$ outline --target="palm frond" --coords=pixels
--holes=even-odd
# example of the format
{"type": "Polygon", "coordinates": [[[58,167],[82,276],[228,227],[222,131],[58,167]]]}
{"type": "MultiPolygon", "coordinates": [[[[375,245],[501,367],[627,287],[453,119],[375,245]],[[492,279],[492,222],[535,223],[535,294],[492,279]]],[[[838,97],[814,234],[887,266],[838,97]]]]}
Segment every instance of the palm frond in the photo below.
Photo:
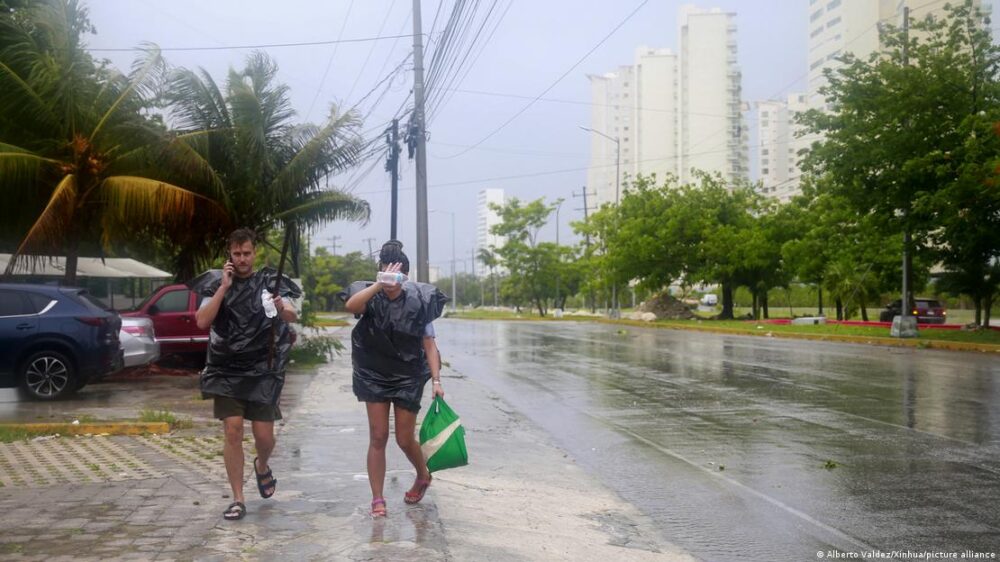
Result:
{"type": "Polygon", "coordinates": [[[232,127],[226,101],[213,78],[204,69],[200,69],[200,75],[188,69],[178,69],[171,76],[166,96],[170,104],[170,113],[182,130],[193,130],[232,127]]]}
{"type": "Polygon", "coordinates": [[[0,113],[18,115],[30,115],[32,120],[51,127],[55,127],[59,121],[51,108],[37,91],[8,65],[0,60],[0,113]]]}
{"type": "Polygon", "coordinates": [[[26,254],[43,254],[49,252],[57,252],[61,249],[60,245],[69,235],[76,209],[76,201],[78,194],[76,177],[71,174],[65,176],[59,183],[51,196],[47,205],[16,249],[9,262],[4,274],[9,275],[13,273],[18,265],[35,264],[26,254]]]}
{"type": "Polygon", "coordinates": [[[296,205],[280,213],[276,214],[275,218],[283,222],[294,221],[303,226],[311,227],[338,220],[360,221],[363,225],[367,224],[370,218],[370,207],[367,201],[355,198],[345,193],[337,191],[321,191],[307,194],[300,198],[296,205]]]}
{"type": "Polygon", "coordinates": [[[269,192],[279,201],[290,196],[308,191],[310,186],[316,186],[323,177],[335,171],[340,171],[356,163],[363,142],[357,132],[360,121],[356,113],[348,112],[334,118],[298,150],[287,165],[280,171],[268,188],[269,192]]]}
{"type": "Polygon", "coordinates": [[[48,165],[57,165],[61,163],[57,160],[47,158],[25,151],[15,151],[0,143],[0,185],[6,185],[18,187],[27,184],[38,178],[43,169],[48,165]]]}
{"type": "Polygon", "coordinates": [[[158,72],[162,71],[164,62],[158,47],[146,45],[146,56],[137,60],[129,77],[128,85],[106,111],[92,131],[89,138],[91,142],[101,133],[105,125],[112,117],[125,100],[132,96],[141,96],[143,92],[150,88],[150,81],[155,79],[158,72]]]}
{"type": "Polygon", "coordinates": [[[217,223],[228,223],[228,215],[225,209],[215,201],[192,191],[158,180],[133,176],[115,176],[104,179],[100,187],[100,196],[102,208],[102,241],[106,246],[115,238],[139,225],[155,224],[172,234],[189,230],[196,216],[201,220],[217,223]]]}

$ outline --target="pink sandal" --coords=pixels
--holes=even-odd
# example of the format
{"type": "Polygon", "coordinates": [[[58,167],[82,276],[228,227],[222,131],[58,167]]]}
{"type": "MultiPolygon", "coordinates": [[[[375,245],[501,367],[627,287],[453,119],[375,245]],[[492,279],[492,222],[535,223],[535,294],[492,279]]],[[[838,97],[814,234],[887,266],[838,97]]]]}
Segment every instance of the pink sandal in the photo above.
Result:
{"type": "Polygon", "coordinates": [[[415,504],[421,501],[430,485],[433,476],[429,476],[426,480],[418,478],[414,484],[417,488],[417,492],[406,491],[404,495],[404,502],[408,504],[415,504]]]}
{"type": "Polygon", "coordinates": [[[371,503],[371,510],[370,514],[372,518],[386,517],[387,514],[386,505],[384,498],[375,498],[371,503]]]}

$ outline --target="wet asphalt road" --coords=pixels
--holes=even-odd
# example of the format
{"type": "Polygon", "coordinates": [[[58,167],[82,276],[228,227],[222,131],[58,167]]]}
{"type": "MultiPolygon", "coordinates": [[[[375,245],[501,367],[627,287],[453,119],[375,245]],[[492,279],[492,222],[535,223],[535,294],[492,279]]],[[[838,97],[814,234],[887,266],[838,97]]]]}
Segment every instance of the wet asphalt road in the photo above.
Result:
{"type": "Polygon", "coordinates": [[[1000,557],[1000,360],[996,356],[650,329],[583,323],[498,322],[447,320],[435,322],[443,358],[457,371],[490,387],[549,433],[586,468],[653,519],[666,538],[703,560],[818,560],[817,551],[859,553],[870,551],[994,552],[1000,557]]]}

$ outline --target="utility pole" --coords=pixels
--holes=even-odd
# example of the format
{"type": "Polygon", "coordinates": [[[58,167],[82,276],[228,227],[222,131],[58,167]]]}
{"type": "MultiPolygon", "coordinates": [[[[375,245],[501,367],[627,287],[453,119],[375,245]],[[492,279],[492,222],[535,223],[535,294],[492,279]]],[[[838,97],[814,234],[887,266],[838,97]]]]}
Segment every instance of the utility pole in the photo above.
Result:
{"type": "MultiPolygon", "coordinates": [[[[556,283],[555,307],[560,315],[563,308],[560,304],[561,275],[561,271],[557,269],[556,283]]],[[[557,252],[560,251],[559,246],[559,215],[563,198],[557,199],[556,212],[555,235],[555,240],[557,252]]],[[[561,254],[557,254],[557,256],[561,256],[561,254]]],[[[560,261],[560,266],[561,264],[561,258],[560,261]]]]}
{"type": "Polygon", "coordinates": [[[385,170],[389,172],[391,177],[391,216],[390,239],[397,240],[398,192],[398,175],[400,148],[399,142],[398,119],[393,119],[391,127],[386,130],[386,140],[389,150],[385,166],[385,170]]]}
{"type": "MultiPolygon", "coordinates": [[[[589,225],[589,216],[588,195],[596,196],[596,192],[588,193],[586,186],[582,186],[580,193],[572,192],[572,197],[582,197],[583,201],[583,209],[585,220],[585,225],[589,225]]],[[[593,288],[590,289],[590,305],[592,313],[596,312],[596,303],[593,288]]],[[[585,243],[588,250],[590,249],[591,241],[589,231],[585,234],[585,243]]]]}
{"type": "Polygon", "coordinates": [[[374,255],[373,250],[372,243],[377,239],[369,237],[371,238],[367,238],[363,240],[368,243],[368,247],[369,251],[368,254],[369,258],[377,260],[374,255]]]}
{"type": "Polygon", "coordinates": [[[413,0],[414,81],[414,94],[415,106],[411,121],[409,135],[411,145],[415,151],[416,161],[417,261],[417,282],[429,283],[429,252],[426,155],[425,104],[421,8],[421,0],[413,0]]]}
{"type": "MultiPolygon", "coordinates": [[[[911,254],[910,249],[912,242],[910,227],[908,223],[909,203],[907,203],[907,207],[902,210],[904,224],[903,229],[902,284],[901,307],[901,317],[897,327],[895,320],[891,334],[898,337],[917,337],[917,322],[911,315],[912,307],[911,298],[911,254]]],[[[903,30],[902,63],[904,67],[908,67],[909,27],[909,7],[903,6],[903,30]]]]}
{"type": "Polygon", "coordinates": [[[337,256],[337,246],[338,248],[337,240],[341,239],[341,236],[334,235],[327,239],[331,242],[329,245],[332,249],[332,255],[337,256]]]}

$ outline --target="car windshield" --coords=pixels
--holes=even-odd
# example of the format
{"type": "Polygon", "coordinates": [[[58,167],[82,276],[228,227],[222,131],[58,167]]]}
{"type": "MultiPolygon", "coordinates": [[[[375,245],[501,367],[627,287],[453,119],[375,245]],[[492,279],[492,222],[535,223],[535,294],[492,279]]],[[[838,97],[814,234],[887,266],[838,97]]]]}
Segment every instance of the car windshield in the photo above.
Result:
{"type": "Polygon", "coordinates": [[[917,300],[917,306],[929,308],[938,308],[941,306],[939,302],[935,300],[917,300]]]}

